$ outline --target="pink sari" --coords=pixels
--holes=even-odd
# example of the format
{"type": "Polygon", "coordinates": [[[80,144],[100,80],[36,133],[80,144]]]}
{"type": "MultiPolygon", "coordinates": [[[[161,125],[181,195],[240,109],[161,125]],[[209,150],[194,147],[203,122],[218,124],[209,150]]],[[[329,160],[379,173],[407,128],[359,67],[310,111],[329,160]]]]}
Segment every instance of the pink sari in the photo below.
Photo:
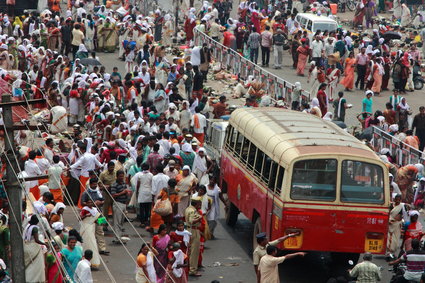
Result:
{"type": "Polygon", "coordinates": [[[153,238],[153,247],[158,251],[158,255],[156,257],[154,261],[154,266],[156,271],[157,277],[157,282],[160,283],[164,283],[166,278],[166,271],[165,269],[167,268],[168,260],[167,248],[170,241],[170,237],[168,234],[161,238],[157,235],[156,234],[153,238]]]}
{"type": "Polygon", "coordinates": [[[297,73],[299,75],[304,75],[304,71],[308,56],[308,48],[307,48],[303,46],[299,46],[297,49],[298,54],[297,73]]]}
{"type": "Polygon", "coordinates": [[[58,260],[62,260],[62,254],[59,252],[56,253],[57,258],[54,258],[54,256],[52,254],[50,260],[54,260],[54,262],[50,263],[48,269],[47,283],[62,283],[63,281],[62,272],[61,274],[60,267],[58,261],[58,260]]]}

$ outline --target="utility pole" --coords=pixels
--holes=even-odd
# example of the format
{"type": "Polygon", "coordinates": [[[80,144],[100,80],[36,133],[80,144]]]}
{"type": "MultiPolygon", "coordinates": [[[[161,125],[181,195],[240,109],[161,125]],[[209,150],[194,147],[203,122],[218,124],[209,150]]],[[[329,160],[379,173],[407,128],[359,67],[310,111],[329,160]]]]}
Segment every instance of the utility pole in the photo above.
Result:
{"type": "MultiPolygon", "coordinates": [[[[11,214],[9,218],[10,234],[11,260],[12,278],[13,282],[26,282],[25,276],[24,247],[22,233],[22,193],[20,183],[17,174],[19,171],[17,161],[17,155],[14,140],[14,130],[18,129],[22,129],[22,125],[16,127],[13,123],[12,112],[12,107],[15,106],[45,102],[45,100],[41,99],[25,101],[11,101],[11,93],[1,93],[2,102],[0,104],[3,111],[3,120],[5,128],[7,134],[5,138],[5,154],[7,155],[9,163],[6,167],[6,173],[7,177],[6,182],[6,188],[9,199],[9,207],[11,214]]],[[[36,128],[33,126],[24,126],[28,129],[36,128]]]]}
{"type": "Polygon", "coordinates": [[[11,260],[12,278],[13,282],[26,282],[25,277],[25,273],[24,250],[22,234],[21,235],[22,227],[22,192],[20,187],[18,178],[15,172],[19,172],[18,165],[16,162],[16,152],[14,142],[14,134],[12,114],[12,106],[6,104],[11,102],[11,95],[3,92],[1,105],[3,110],[3,119],[7,134],[5,138],[5,153],[10,161],[10,165],[6,166],[7,184],[7,192],[10,202],[9,207],[13,217],[9,217],[10,233],[11,260]]]}

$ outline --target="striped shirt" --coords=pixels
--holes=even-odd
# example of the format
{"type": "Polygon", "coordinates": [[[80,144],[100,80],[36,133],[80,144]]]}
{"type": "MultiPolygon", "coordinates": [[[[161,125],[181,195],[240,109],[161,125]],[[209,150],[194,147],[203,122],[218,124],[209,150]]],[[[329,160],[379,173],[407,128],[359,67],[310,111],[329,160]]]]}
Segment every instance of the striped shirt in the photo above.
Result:
{"type": "Polygon", "coordinates": [[[378,266],[377,266],[373,263],[369,261],[363,261],[355,266],[350,272],[350,276],[352,277],[356,277],[357,279],[356,283],[376,283],[376,282],[381,280],[381,274],[378,266]]]}
{"type": "Polygon", "coordinates": [[[407,280],[415,280],[419,281],[424,271],[425,263],[425,251],[419,250],[411,250],[402,255],[402,260],[406,261],[406,265],[407,269],[403,277],[407,280]]]}

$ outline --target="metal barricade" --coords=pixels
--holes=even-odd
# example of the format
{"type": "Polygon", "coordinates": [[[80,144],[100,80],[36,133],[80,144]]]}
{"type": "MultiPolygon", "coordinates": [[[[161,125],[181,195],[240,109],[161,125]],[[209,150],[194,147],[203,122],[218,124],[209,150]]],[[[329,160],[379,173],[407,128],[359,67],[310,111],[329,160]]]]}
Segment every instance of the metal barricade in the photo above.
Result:
{"type": "MultiPolygon", "coordinates": [[[[252,75],[260,82],[264,83],[265,87],[266,93],[276,100],[282,99],[286,102],[290,102],[291,98],[291,94],[294,89],[294,84],[291,83],[273,74],[249,60],[245,58],[237,52],[229,48],[214,40],[206,34],[195,28],[194,31],[194,43],[199,46],[205,43],[211,48],[212,54],[216,61],[222,63],[222,67],[233,74],[245,79],[252,75]]],[[[306,97],[309,102],[310,100],[310,93],[304,90],[303,89],[302,95],[306,97]]]]}
{"type": "Polygon", "coordinates": [[[380,154],[381,149],[386,148],[390,149],[390,153],[395,159],[395,163],[400,166],[404,166],[410,164],[415,164],[419,163],[421,164],[425,164],[425,161],[422,157],[422,152],[416,149],[396,138],[392,136],[388,133],[384,131],[379,128],[374,126],[373,129],[372,141],[371,142],[376,153],[380,154]]]}

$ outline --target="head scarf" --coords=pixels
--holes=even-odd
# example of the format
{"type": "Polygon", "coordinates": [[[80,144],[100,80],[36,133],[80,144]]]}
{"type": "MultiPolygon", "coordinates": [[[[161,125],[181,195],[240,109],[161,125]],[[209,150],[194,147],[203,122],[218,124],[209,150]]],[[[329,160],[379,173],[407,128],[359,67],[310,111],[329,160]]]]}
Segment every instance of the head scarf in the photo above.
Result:
{"type": "Polygon", "coordinates": [[[44,204],[39,201],[35,201],[34,203],[33,201],[33,204],[35,212],[41,215],[47,215],[48,213],[48,211],[44,204]]]}

